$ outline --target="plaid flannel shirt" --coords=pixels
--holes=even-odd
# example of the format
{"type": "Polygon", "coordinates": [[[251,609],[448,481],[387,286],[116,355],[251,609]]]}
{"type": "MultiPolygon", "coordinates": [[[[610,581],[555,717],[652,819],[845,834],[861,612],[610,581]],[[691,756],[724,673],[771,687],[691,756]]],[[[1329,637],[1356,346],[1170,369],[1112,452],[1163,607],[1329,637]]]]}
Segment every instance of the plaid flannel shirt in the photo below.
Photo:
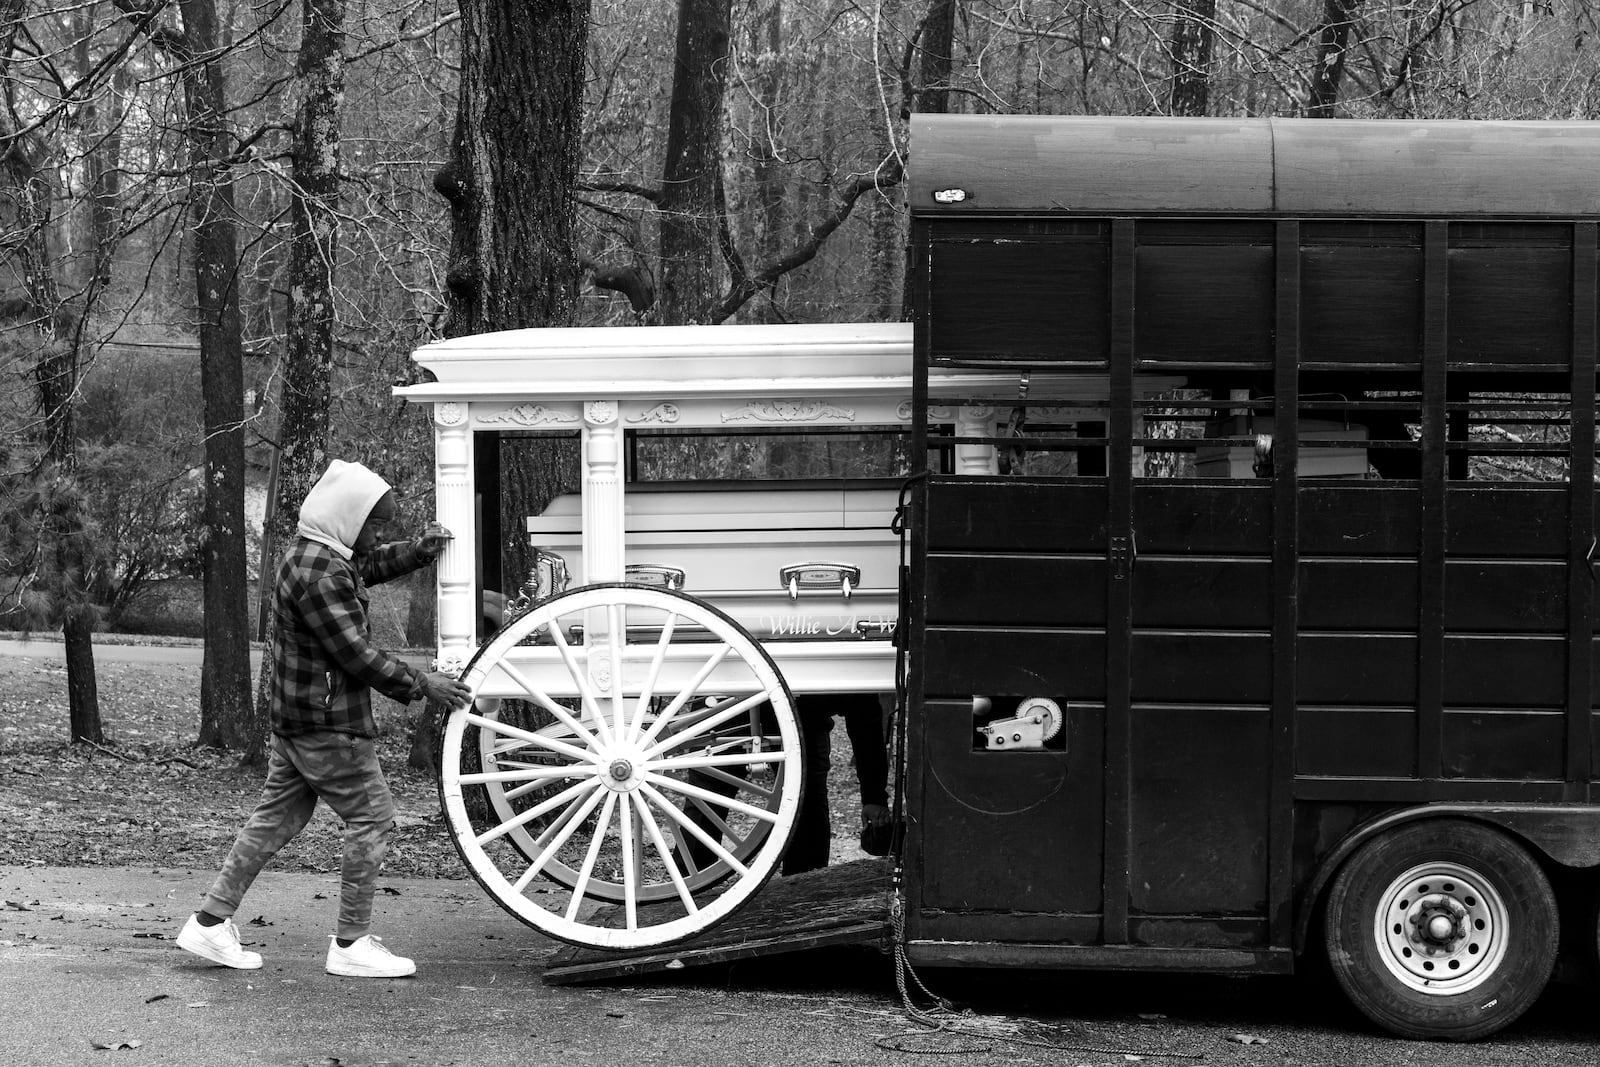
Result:
{"type": "Polygon", "coordinates": [[[388,581],[433,562],[409,541],[381,545],[371,553],[346,560],[322,544],[300,537],[283,559],[276,578],[275,609],[278,629],[274,650],[272,729],[276,734],[291,735],[324,730],[369,737],[377,735],[369,690],[374,688],[396,700],[407,703],[421,694],[423,673],[370,644],[366,585],[388,581]]]}

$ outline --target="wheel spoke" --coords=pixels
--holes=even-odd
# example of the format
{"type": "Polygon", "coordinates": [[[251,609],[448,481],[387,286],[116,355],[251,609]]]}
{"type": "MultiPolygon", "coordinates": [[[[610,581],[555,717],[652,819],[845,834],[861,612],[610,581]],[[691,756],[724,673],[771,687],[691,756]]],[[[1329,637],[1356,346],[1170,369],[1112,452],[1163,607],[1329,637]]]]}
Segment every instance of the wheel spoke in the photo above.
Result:
{"type": "Polygon", "coordinates": [[[719,859],[726,863],[739,874],[748,873],[748,868],[717,840],[711,837],[707,832],[683,815],[671,801],[647,782],[640,784],[640,792],[679,826],[686,830],[715,853],[719,859]]]}
{"type": "Polygon", "coordinates": [[[636,702],[634,716],[629,726],[629,735],[638,734],[642,727],[647,708],[652,700],[673,634],[678,616],[675,612],[667,612],[647,673],[636,702]]]}
{"type": "Polygon", "coordinates": [[[631,798],[638,813],[639,822],[646,830],[682,903],[689,914],[693,914],[699,910],[672,855],[671,850],[665,839],[658,822],[650,811],[645,799],[638,793],[632,793],[631,798]]]}
{"type": "Polygon", "coordinates": [[[482,784],[490,782],[508,782],[512,781],[537,783],[556,779],[593,775],[593,767],[575,767],[570,765],[558,766],[545,766],[533,765],[519,768],[461,774],[459,781],[464,785],[482,784]]]}
{"type": "Polygon", "coordinates": [[[593,751],[581,748],[535,732],[526,730],[492,719],[468,711],[464,718],[469,723],[494,732],[518,738],[530,744],[567,757],[575,762],[598,765],[599,758],[593,751]]]}
{"type": "Polygon", "coordinates": [[[581,793],[599,788],[599,781],[592,777],[588,780],[578,782],[550,798],[477,836],[474,840],[480,847],[494,841],[561,806],[570,802],[576,803],[576,799],[581,793]]]}
{"type": "Polygon", "coordinates": [[[734,766],[749,766],[759,764],[770,764],[775,757],[771,751],[758,751],[756,752],[734,752],[719,754],[689,754],[653,760],[650,764],[651,769],[660,771],[694,769],[734,766]]]}
{"type": "Polygon", "coordinates": [[[634,931],[638,930],[638,898],[639,876],[638,857],[635,852],[635,830],[631,803],[620,806],[617,813],[622,860],[623,894],[626,930],[634,931]]]}
{"type": "Polygon", "coordinates": [[[713,651],[689,682],[685,685],[640,738],[640,744],[650,745],[676,716],[679,711],[698,691],[700,686],[731,652],[733,647],[729,644],[723,644],[713,651]]]}
{"type": "Polygon", "coordinates": [[[646,771],[645,781],[654,785],[664,787],[690,797],[697,797],[710,803],[770,823],[776,822],[778,817],[774,812],[748,804],[680,780],[646,771]]]}
{"type": "Polygon", "coordinates": [[[720,835],[729,839],[733,844],[733,848],[736,853],[748,838],[749,834],[742,834],[715,811],[713,806],[698,798],[685,797],[686,807],[692,805],[701,815],[712,823],[712,829],[717,830],[720,835]]]}
{"type": "MultiPolygon", "coordinates": [[[[551,858],[582,825],[584,821],[603,797],[615,796],[610,791],[597,787],[570,818],[545,846],[538,856],[533,859],[525,871],[512,886],[519,895],[538,873],[542,871],[551,858]]],[[[596,831],[597,835],[604,835],[603,823],[596,831]]]]}
{"type": "MultiPolygon", "coordinates": [[[[605,832],[598,832],[593,835],[586,851],[585,858],[572,892],[565,918],[570,922],[575,920],[582,902],[605,838],[605,832]]],[[[607,792],[597,824],[601,828],[607,827],[618,794],[607,792]]]]}
{"type": "Polygon", "coordinates": [[[571,714],[570,710],[563,707],[541,690],[518,669],[509,662],[502,661],[497,667],[508,676],[536,703],[555,717],[587,745],[591,747],[596,747],[596,738],[583,724],[581,720],[571,714]]]}
{"type": "Polygon", "coordinates": [[[601,740],[609,745],[613,740],[598,697],[590,685],[586,670],[578,663],[572,648],[556,621],[552,620],[549,629],[553,644],[558,650],[568,670],[570,678],[580,697],[584,708],[592,710],[601,740]]]}
{"type": "Polygon", "coordinates": [[[739,776],[717,768],[707,768],[700,772],[703,776],[755,794],[765,799],[769,800],[777,795],[778,791],[777,787],[766,787],[751,779],[739,776]]]}
{"type": "Polygon", "coordinates": [[[770,695],[763,690],[725,706],[720,706],[715,712],[686,729],[654,744],[646,753],[647,758],[654,759],[661,753],[670,750],[698,737],[762,703],[770,700],[770,695]]]}

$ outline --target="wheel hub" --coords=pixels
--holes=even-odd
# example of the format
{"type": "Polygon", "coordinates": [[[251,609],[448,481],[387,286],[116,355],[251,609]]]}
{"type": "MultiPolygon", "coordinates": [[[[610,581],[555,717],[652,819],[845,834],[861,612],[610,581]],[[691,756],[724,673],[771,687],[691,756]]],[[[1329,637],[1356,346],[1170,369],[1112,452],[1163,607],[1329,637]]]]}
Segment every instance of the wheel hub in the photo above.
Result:
{"type": "Polygon", "coordinates": [[[1413,928],[1412,943],[1420,951],[1430,956],[1449,955],[1458,947],[1457,943],[1466,935],[1465,925],[1466,909],[1461,903],[1448,896],[1437,894],[1417,902],[1409,921],[1413,928]]]}
{"type": "Polygon", "coordinates": [[[1414,868],[1392,882],[1385,893],[1377,930],[1380,953],[1389,970],[1411,988],[1430,993],[1453,994],[1476,985],[1491,973],[1505,950],[1506,908],[1494,889],[1470,871],[1455,864],[1439,862],[1414,868]]]}
{"type": "Polygon", "coordinates": [[[618,793],[630,792],[638,788],[643,779],[646,762],[641,753],[635,751],[614,749],[609,752],[602,752],[603,761],[601,765],[604,769],[600,776],[600,781],[606,788],[618,793]]]}

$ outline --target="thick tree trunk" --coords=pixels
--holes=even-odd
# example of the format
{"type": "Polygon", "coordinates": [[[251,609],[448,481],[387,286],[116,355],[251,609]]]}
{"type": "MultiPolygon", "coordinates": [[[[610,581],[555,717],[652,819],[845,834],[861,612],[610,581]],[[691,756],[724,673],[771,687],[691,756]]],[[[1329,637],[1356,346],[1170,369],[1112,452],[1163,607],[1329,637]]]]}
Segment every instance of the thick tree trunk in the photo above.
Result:
{"type": "Polygon", "coordinates": [[[575,309],[579,270],[572,246],[575,205],[571,197],[581,154],[582,93],[589,7],[587,0],[465,0],[460,4],[462,61],[453,160],[436,178],[435,186],[450,202],[453,226],[446,335],[457,336],[494,330],[570,323],[575,309]]]}
{"type": "Polygon", "coordinates": [[[225,114],[226,86],[223,65],[212,60],[220,39],[215,0],[180,0],[190,60],[184,74],[186,132],[191,146],[195,273],[201,364],[205,466],[202,552],[204,617],[207,631],[202,664],[200,743],[249,751],[257,736],[250,690],[248,602],[246,576],[244,493],[242,331],[237,286],[239,261],[225,114]]]}
{"type": "MultiPolygon", "coordinates": [[[[272,606],[277,561],[295,533],[300,504],[329,462],[329,411],[335,340],[334,267],[337,253],[341,127],[340,105],[344,88],[344,0],[303,0],[301,41],[296,65],[301,97],[293,149],[292,238],[289,269],[289,304],[274,484],[274,500],[263,541],[261,557],[264,639],[269,650],[276,636],[276,616],[272,606]]],[[[273,656],[263,655],[255,693],[256,740],[248,754],[264,753],[269,730],[273,656]]]]}
{"type": "Polygon", "coordinates": [[[944,114],[949,110],[949,88],[953,71],[954,36],[958,0],[932,0],[922,25],[918,43],[917,76],[912,105],[913,111],[944,114]]]}
{"type": "Polygon", "coordinates": [[[1311,73],[1311,86],[1307,102],[1306,115],[1313,118],[1335,118],[1338,98],[1349,40],[1360,0],[1325,0],[1322,27],[1311,73]]]}
{"type": "MultiPolygon", "coordinates": [[[[461,68],[452,160],[435,177],[435,189],[448,200],[453,221],[445,332],[449,336],[526,327],[570,325],[575,314],[580,271],[572,240],[576,206],[572,196],[580,165],[583,98],[590,0],[461,0],[461,68]]],[[[503,506],[516,515],[532,514],[528,504],[548,488],[507,478],[501,494],[503,506]]],[[[430,764],[437,709],[431,704],[416,725],[411,763],[430,764]]],[[[516,537],[503,570],[520,580],[529,563],[525,537],[516,537]]],[[[501,547],[485,543],[484,552],[501,552],[501,547]]]]}
{"type": "MultiPolygon", "coordinates": [[[[449,201],[453,225],[450,266],[447,276],[448,312],[445,333],[450,336],[525,327],[569,325],[574,319],[580,271],[572,243],[576,206],[572,196],[581,157],[582,106],[589,13],[589,0],[465,0],[460,4],[462,61],[453,160],[435,177],[435,188],[449,201]]],[[[527,503],[544,490],[508,478],[503,487],[503,505],[516,515],[532,514],[527,503]]],[[[524,537],[514,537],[503,570],[519,580],[530,564],[524,537]]]]}
{"type": "Polygon", "coordinates": [[[702,321],[717,289],[719,220],[716,205],[717,180],[722,161],[722,133],[731,18],[729,0],[679,0],[675,59],[659,211],[661,268],[660,321],[664,324],[684,324],[702,321]]]}
{"type": "Polygon", "coordinates": [[[1172,81],[1169,108],[1171,114],[1181,116],[1203,116],[1208,113],[1212,58],[1215,36],[1215,0],[1177,0],[1175,17],[1169,48],[1171,57],[1172,81]]]}

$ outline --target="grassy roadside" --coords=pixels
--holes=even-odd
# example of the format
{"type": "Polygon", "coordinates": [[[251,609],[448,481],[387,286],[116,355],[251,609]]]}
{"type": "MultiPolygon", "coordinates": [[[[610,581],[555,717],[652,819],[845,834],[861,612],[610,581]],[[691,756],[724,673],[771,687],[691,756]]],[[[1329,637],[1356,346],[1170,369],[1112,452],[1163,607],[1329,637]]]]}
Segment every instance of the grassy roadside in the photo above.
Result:
{"type": "MultiPolygon", "coordinates": [[[[100,746],[68,745],[66,673],[58,659],[0,655],[0,826],[0,866],[132,866],[213,868],[221,864],[237,830],[260,795],[261,770],[240,765],[235,753],[197,747],[200,664],[101,662],[96,671],[106,743],[100,746]]],[[[434,775],[406,767],[411,725],[408,710],[387,699],[374,701],[380,729],[379,752],[399,811],[397,833],[384,869],[395,877],[467,878],[440,816],[434,775]]],[[[835,831],[834,862],[858,858],[853,833],[859,822],[859,803],[845,730],[836,729],[829,791],[835,831]]],[[[310,826],[275,859],[272,869],[319,873],[338,872],[343,825],[321,805],[310,826]]],[[[183,643],[185,639],[159,638],[155,641],[183,643]]]]}
{"type": "MultiPolygon", "coordinates": [[[[197,747],[199,664],[100,663],[96,671],[106,741],[103,746],[67,745],[66,673],[57,660],[0,656],[0,817],[8,831],[0,840],[0,864],[55,866],[188,866],[208,868],[221,863],[237,829],[259,796],[261,771],[240,765],[236,753],[197,747]]],[[[400,813],[400,827],[386,869],[395,876],[460,878],[466,875],[440,822],[433,776],[405,767],[409,736],[405,710],[389,701],[379,701],[380,751],[400,813]]],[[[338,870],[342,826],[333,814],[320,808],[310,827],[275,860],[276,868],[311,872],[338,870]]]]}

